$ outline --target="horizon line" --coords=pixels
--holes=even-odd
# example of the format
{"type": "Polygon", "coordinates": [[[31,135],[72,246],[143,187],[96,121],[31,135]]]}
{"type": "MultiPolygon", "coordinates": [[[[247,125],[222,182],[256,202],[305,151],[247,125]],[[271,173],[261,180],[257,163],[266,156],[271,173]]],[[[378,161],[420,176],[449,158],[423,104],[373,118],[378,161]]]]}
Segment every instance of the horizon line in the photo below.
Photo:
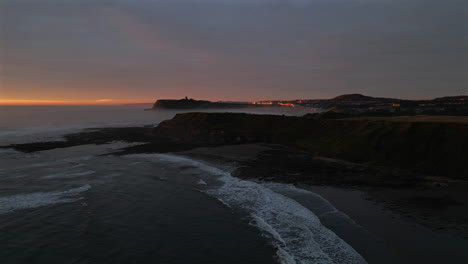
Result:
{"type": "Polygon", "coordinates": [[[137,101],[104,101],[100,100],[90,101],[79,101],[57,100],[0,100],[0,106],[51,106],[55,105],[59,106],[74,105],[117,105],[140,104],[153,104],[153,102],[137,101]]]}
{"type": "MultiPolygon", "coordinates": [[[[139,101],[120,101],[107,99],[91,100],[76,101],[66,100],[42,100],[20,99],[14,99],[8,100],[0,100],[0,106],[51,106],[55,105],[59,106],[74,105],[118,105],[141,104],[152,104],[155,102],[139,101]]],[[[242,102],[265,101],[283,101],[306,100],[325,100],[332,99],[339,96],[346,95],[357,94],[361,93],[348,93],[329,98],[306,98],[284,99],[279,99],[245,100],[210,100],[216,102],[242,102]]],[[[432,100],[436,98],[450,97],[463,96],[468,96],[460,94],[458,95],[447,95],[438,97],[430,98],[408,99],[406,98],[390,97],[372,96],[361,94],[366,96],[378,98],[390,98],[402,100],[416,101],[425,100],[432,100]]],[[[159,98],[158,100],[170,100],[165,98],[159,98]]],[[[208,100],[206,99],[195,99],[198,100],[208,100]]]]}

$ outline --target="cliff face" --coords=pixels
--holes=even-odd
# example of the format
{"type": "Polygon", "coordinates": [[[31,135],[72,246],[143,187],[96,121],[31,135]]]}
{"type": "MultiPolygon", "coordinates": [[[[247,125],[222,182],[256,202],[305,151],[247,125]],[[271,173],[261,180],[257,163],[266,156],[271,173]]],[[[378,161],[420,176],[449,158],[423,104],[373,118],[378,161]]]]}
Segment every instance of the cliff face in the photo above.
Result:
{"type": "Polygon", "coordinates": [[[270,115],[256,115],[237,113],[187,113],[185,114],[177,114],[173,119],[162,122],[155,130],[158,135],[165,136],[170,136],[192,142],[204,143],[223,144],[257,142],[273,142],[274,138],[274,134],[272,130],[278,131],[281,126],[291,122],[295,118],[291,117],[285,117],[270,115]]]}
{"type": "Polygon", "coordinates": [[[189,113],[176,115],[173,119],[161,123],[155,130],[156,134],[174,137],[191,142],[222,144],[230,144],[256,142],[266,142],[293,145],[324,157],[336,158],[359,163],[388,166],[433,175],[447,176],[468,179],[468,125],[452,123],[398,122],[383,120],[345,120],[314,119],[306,117],[293,117],[266,115],[257,115],[226,113],[189,113]]]}

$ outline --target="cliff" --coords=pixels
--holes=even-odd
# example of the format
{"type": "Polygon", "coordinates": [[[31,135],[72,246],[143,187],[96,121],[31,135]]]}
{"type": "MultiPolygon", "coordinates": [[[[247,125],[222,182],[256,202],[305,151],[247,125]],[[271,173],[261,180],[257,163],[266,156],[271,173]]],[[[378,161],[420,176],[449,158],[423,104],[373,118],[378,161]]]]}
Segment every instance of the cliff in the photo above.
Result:
{"type": "Polygon", "coordinates": [[[404,121],[398,121],[382,119],[374,120],[362,118],[358,119],[326,119],[310,118],[310,116],[300,117],[227,113],[189,113],[176,115],[173,119],[161,123],[154,131],[159,135],[173,137],[189,142],[208,144],[230,144],[259,142],[278,143],[299,147],[311,153],[326,157],[340,159],[352,162],[371,165],[385,166],[438,176],[445,176],[468,179],[468,124],[452,122],[413,122],[409,119],[404,121]]]}

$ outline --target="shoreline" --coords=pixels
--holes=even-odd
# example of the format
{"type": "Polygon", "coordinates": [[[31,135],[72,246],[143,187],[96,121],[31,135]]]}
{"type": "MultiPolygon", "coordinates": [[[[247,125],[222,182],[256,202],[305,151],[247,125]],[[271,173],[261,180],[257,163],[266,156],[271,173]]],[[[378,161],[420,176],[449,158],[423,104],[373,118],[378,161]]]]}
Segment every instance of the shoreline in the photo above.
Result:
{"type": "MultiPolygon", "coordinates": [[[[101,145],[119,142],[134,143],[138,144],[100,155],[121,155],[145,153],[168,153],[219,164],[234,165],[238,167],[231,175],[244,179],[262,182],[286,183],[316,193],[329,201],[341,211],[348,215],[357,223],[377,237],[382,244],[370,246],[372,238],[347,228],[341,228],[334,223],[323,220],[325,225],[334,231],[360,253],[371,263],[384,263],[377,260],[382,256],[391,263],[414,263],[424,259],[425,263],[442,263],[445,255],[464,251],[459,246],[468,246],[468,182],[460,179],[440,178],[387,167],[372,166],[319,156],[292,146],[261,142],[242,142],[229,144],[225,142],[191,142],[175,137],[163,136],[154,133],[155,126],[140,127],[94,128],[64,136],[64,141],[37,142],[4,146],[0,146],[0,149],[13,149],[26,153],[91,144],[101,145]],[[430,252],[425,252],[424,248],[431,248],[430,252]]],[[[468,255],[458,254],[453,260],[468,259],[468,255]]]]}
{"type": "MultiPolygon", "coordinates": [[[[411,213],[403,215],[398,212],[388,208],[385,203],[366,200],[367,194],[360,190],[346,189],[330,187],[310,186],[301,186],[301,188],[312,191],[320,195],[329,201],[339,210],[346,214],[373,235],[381,245],[382,255],[374,251],[373,247],[367,244],[363,244],[364,240],[348,232],[335,229],[336,232],[351,245],[365,256],[369,263],[388,263],[379,259],[384,255],[389,263],[399,263],[403,264],[424,263],[430,264],[445,263],[463,263],[468,261],[468,253],[465,249],[468,245],[468,239],[456,235],[452,232],[447,232],[443,230],[434,230],[433,228],[421,225],[416,217],[408,217],[411,213]]],[[[327,222],[323,223],[327,226],[327,222]]]]}
{"type": "Polygon", "coordinates": [[[193,158],[212,161],[216,163],[234,163],[239,164],[239,168],[232,172],[233,176],[245,179],[253,179],[298,185],[338,187],[363,191],[367,194],[366,199],[379,203],[384,204],[386,208],[407,216],[420,224],[436,230],[444,230],[468,239],[468,215],[459,211],[468,211],[468,181],[463,180],[429,176],[398,169],[386,167],[372,166],[313,155],[296,147],[270,143],[247,143],[231,144],[215,142],[195,142],[191,143],[177,138],[158,135],[154,133],[154,126],[138,127],[98,128],[85,129],[81,132],[64,135],[64,141],[54,141],[38,142],[0,146],[0,149],[13,149],[20,152],[29,153],[60,148],[65,148],[89,144],[102,145],[116,142],[137,143],[103,155],[120,155],[150,153],[173,153],[181,155],[188,155],[193,158]]]}
{"type": "MultiPolygon", "coordinates": [[[[388,264],[393,263],[408,264],[422,262],[430,264],[442,263],[456,263],[462,259],[468,261],[468,252],[465,254],[461,253],[468,244],[468,239],[454,234],[450,229],[451,224],[432,218],[422,220],[428,221],[429,226],[422,226],[419,210],[401,204],[391,205],[381,197],[395,196],[395,194],[404,195],[408,192],[414,192],[415,188],[392,189],[379,187],[373,188],[346,185],[338,186],[305,184],[298,182],[285,182],[298,188],[313,192],[327,200],[340,211],[349,216],[349,220],[344,219],[320,217],[322,224],[334,232],[365,258],[370,263],[388,264]],[[445,227],[443,229],[437,228],[441,226],[445,227]],[[380,195],[380,199],[375,198],[380,195]]],[[[175,151],[169,151],[165,153],[189,158],[223,166],[243,168],[247,170],[242,173],[236,170],[238,174],[243,174],[242,178],[262,183],[286,183],[280,178],[261,179],[254,174],[262,170],[266,173],[270,172],[268,167],[259,168],[252,170],[246,169],[252,162],[259,159],[266,153],[269,157],[269,161],[274,160],[279,164],[279,160],[284,160],[284,155],[275,155],[272,160],[271,149],[289,148],[281,145],[263,144],[245,144],[243,145],[229,145],[210,147],[197,147],[189,150],[175,151]]],[[[130,153],[113,150],[98,155],[125,155],[130,153]]],[[[307,202],[298,197],[287,196],[307,207],[307,202]]],[[[466,217],[468,212],[466,204],[457,210],[466,217]]],[[[138,147],[138,146],[125,147],[122,149],[138,147]]]]}
{"type": "MultiPolygon", "coordinates": [[[[414,204],[409,206],[402,204],[394,205],[384,198],[388,199],[396,194],[405,197],[416,190],[417,193],[422,192],[429,197],[438,198],[439,194],[427,189],[411,188],[400,189],[382,188],[365,188],[354,186],[339,186],[313,185],[298,182],[292,183],[295,187],[309,191],[321,196],[342,212],[350,217],[348,220],[333,218],[319,217],[323,224],[336,233],[356,250],[370,263],[398,263],[407,264],[423,262],[428,264],[445,263],[457,263],[462,259],[468,261],[468,253],[461,254],[468,244],[467,227],[462,225],[456,228],[457,221],[442,221],[435,216],[441,212],[436,210],[432,216],[428,215],[427,203],[419,204],[420,208],[415,208],[414,204]],[[348,221],[355,222],[358,227],[352,225],[348,221]]],[[[267,152],[273,146],[258,144],[227,146],[208,148],[197,148],[192,150],[172,153],[173,154],[213,163],[230,164],[235,163],[242,167],[261,156],[262,152],[267,152]]],[[[466,204],[448,208],[444,208],[459,212],[457,220],[462,220],[468,216],[466,204]]],[[[250,177],[241,177],[245,179],[263,183],[285,183],[273,179],[263,180],[250,173],[250,177]]],[[[292,197],[306,206],[307,201],[301,201],[299,197],[292,197]]],[[[468,199],[468,194],[463,196],[468,199]]],[[[429,210],[434,210],[433,206],[429,210]]]]}

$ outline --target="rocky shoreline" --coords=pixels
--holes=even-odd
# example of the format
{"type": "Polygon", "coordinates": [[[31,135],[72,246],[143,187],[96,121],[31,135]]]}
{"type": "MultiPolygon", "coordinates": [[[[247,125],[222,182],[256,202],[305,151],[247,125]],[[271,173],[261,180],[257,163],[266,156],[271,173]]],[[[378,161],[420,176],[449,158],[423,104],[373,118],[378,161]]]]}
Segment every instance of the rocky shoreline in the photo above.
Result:
{"type": "MultiPolygon", "coordinates": [[[[327,130],[328,120],[309,120],[303,117],[269,116],[265,115],[189,113],[177,116],[171,120],[163,122],[158,126],[90,129],[77,133],[65,135],[62,141],[41,142],[0,146],[0,148],[10,148],[26,153],[91,144],[105,144],[116,142],[140,143],[104,155],[123,155],[139,153],[172,153],[189,156],[198,159],[224,163],[235,163],[238,168],[232,174],[237,177],[262,181],[269,181],[312,186],[330,186],[363,190],[368,195],[367,199],[383,204],[387,208],[433,229],[456,234],[468,239],[468,183],[461,177],[450,177],[439,174],[433,175],[423,173],[418,169],[413,170],[368,162],[357,162],[341,159],[322,151],[311,151],[302,133],[311,133],[316,137],[318,132],[310,130],[310,123],[317,129],[317,124],[325,124],[326,136],[337,132],[327,130]],[[227,150],[241,146],[237,157],[226,156],[227,150]],[[296,135],[289,134],[291,130],[296,131],[296,135]],[[257,152],[253,157],[250,152],[257,152]],[[205,152],[198,151],[203,148],[205,152]]],[[[455,139],[463,146],[466,135],[465,130],[452,124],[435,125],[437,132],[442,128],[455,129],[459,134],[455,139]]],[[[345,129],[356,121],[333,120],[332,127],[339,126],[341,133],[356,133],[345,129]]],[[[374,133],[384,125],[364,123],[365,127],[374,133]]],[[[409,125],[405,123],[389,129],[398,136],[402,125],[406,130],[409,125]]],[[[415,127],[410,126],[408,134],[419,133],[415,127]]],[[[318,137],[326,143],[331,139],[324,137],[318,137]]],[[[439,145],[425,141],[434,148],[439,145]]],[[[358,122],[360,132],[362,132],[362,122],[358,122]]],[[[466,153],[460,153],[461,161],[466,153]]],[[[346,137],[340,137],[341,141],[346,141],[346,137]]],[[[384,138],[393,142],[388,135],[384,138]]],[[[431,135],[430,139],[434,139],[437,135],[431,135]]],[[[442,154],[450,156],[450,152],[442,154]]]]}
{"type": "Polygon", "coordinates": [[[411,222],[417,223],[436,232],[449,234],[468,240],[468,181],[437,178],[396,169],[390,170],[384,167],[375,167],[322,157],[315,157],[299,149],[283,145],[269,144],[229,145],[228,146],[196,148],[188,151],[176,152],[174,154],[214,163],[233,164],[238,168],[231,175],[244,179],[265,182],[275,182],[292,184],[301,187],[313,186],[357,190],[364,194],[363,198],[376,204],[381,207],[394,213],[411,222]]]}

